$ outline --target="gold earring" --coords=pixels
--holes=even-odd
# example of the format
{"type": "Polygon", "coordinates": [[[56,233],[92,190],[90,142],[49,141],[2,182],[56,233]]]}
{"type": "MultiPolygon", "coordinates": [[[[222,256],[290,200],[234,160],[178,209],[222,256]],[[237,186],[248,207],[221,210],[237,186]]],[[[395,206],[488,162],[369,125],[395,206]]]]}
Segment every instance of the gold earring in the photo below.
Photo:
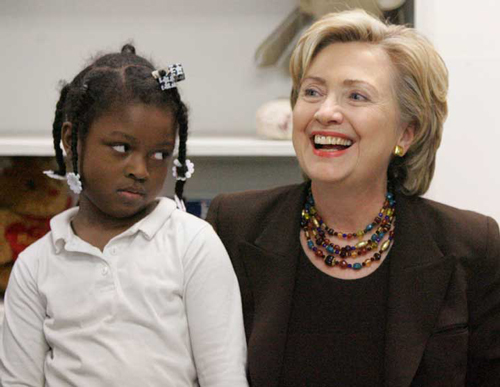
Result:
{"type": "Polygon", "coordinates": [[[404,150],[401,146],[397,145],[396,145],[394,149],[394,155],[401,157],[405,156],[404,155],[404,150]]]}

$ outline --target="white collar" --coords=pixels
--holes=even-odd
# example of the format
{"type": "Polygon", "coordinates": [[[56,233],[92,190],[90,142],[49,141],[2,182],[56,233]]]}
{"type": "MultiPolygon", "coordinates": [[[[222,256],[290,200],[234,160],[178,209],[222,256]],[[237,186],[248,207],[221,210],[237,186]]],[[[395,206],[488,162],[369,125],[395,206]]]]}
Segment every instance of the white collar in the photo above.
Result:
{"type": "MultiPolygon", "coordinates": [[[[174,201],[168,198],[162,197],[157,199],[159,203],[152,212],[119,235],[126,236],[133,235],[140,231],[144,234],[147,239],[151,240],[176,209],[176,205],[174,201]]],[[[71,221],[78,212],[78,206],[67,210],[57,215],[51,219],[50,223],[52,239],[56,252],[59,253],[64,246],[71,241],[78,237],[74,233],[71,226],[71,221]]]]}

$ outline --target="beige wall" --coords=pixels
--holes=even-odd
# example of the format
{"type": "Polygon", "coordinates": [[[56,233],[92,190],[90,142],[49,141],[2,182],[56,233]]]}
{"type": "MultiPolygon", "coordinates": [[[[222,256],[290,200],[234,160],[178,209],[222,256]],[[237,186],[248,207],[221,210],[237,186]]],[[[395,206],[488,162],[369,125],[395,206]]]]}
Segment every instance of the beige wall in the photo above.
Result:
{"type": "Polygon", "coordinates": [[[497,37],[500,24],[500,2],[493,0],[474,2],[463,0],[416,0],[416,24],[435,44],[446,62],[450,73],[449,116],[445,126],[443,142],[438,154],[437,169],[428,197],[462,208],[471,209],[490,215],[500,222],[500,158],[498,149],[500,144],[500,42],[497,37]]]}

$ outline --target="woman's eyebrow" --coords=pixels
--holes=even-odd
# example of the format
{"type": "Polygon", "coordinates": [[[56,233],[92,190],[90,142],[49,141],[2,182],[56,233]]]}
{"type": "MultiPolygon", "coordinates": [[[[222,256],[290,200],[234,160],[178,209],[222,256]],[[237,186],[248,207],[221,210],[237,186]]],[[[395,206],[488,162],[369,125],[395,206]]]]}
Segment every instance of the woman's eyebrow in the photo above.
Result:
{"type": "Polygon", "coordinates": [[[363,80],[355,79],[347,79],[342,82],[347,86],[358,86],[358,85],[366,87],[370,89],[374,92],[377,92],[377,88],[369,82],[363,80]]]}
{"type": "Polygon", "coordinates": [[[302,79],[301,84],[305,82],[306,81],[314,81],[319,83],[324,84],[326,83],[325,79],[322,78],[317,76],[307,76],[302,79]]]}

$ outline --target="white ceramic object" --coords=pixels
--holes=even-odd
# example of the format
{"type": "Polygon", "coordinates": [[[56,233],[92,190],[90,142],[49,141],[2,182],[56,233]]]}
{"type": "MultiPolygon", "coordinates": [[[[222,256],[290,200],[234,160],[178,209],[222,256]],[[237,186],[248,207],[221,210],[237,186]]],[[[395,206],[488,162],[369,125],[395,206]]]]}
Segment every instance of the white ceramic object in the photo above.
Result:
{"type": "Polygon", "coordinates": [[[256,116],[257,135],[262,138],[280,140],[291,140],[292,136],[292,111],[289,99],[279,99],[270,101],[261,106],[257,111],[256,116]]]}

